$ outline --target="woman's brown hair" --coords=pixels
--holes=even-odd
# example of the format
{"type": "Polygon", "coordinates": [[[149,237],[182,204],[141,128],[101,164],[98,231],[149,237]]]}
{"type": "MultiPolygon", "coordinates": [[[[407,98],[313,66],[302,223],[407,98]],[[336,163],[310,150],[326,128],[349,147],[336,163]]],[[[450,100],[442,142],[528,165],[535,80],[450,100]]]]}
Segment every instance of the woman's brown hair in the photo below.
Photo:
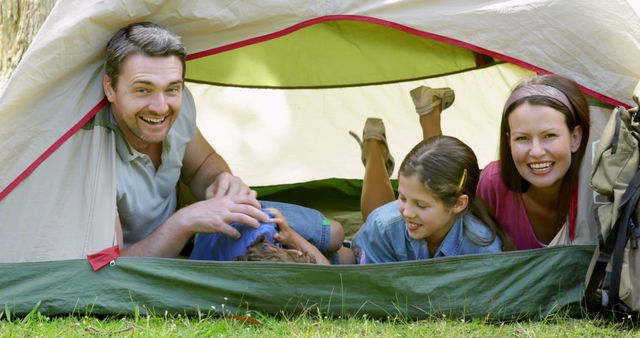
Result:
{"type": "Polygon", "coordinates": [[[504,108],[500,129],[499,155],[500,159],[500,171],[502,180],[508,189],[517,193],[524,193],[529,189],[530,183],[523,178],[517,170],[512,156],[510,142],[510,128],[508,120],[510,113],[523,104],[548,106],[558,111],[564,115],[567,128],[571,133],[577,126],[581,126],[582,136],[580,145],[577,151],[572,154],[570,167],[564,177],[560,188],[558,208],[561,212],[558,216],[557,224],[563,224],[567,216],[567,212],[572,193],[577,184],[580,167],[585,152],[589,137],[590,120],[589,107],[586,98],[575,81],[556,75],[541,75],[534,78],[524,81],[514,89],[504,108]],[[548,86],[558,90],[562,96],[547,95],[543,92],[535,96],[535,86],[542,88],[548,86]],[[529,90],[529,94],[519,97],[518,92],[524,92],[529,90]]]}

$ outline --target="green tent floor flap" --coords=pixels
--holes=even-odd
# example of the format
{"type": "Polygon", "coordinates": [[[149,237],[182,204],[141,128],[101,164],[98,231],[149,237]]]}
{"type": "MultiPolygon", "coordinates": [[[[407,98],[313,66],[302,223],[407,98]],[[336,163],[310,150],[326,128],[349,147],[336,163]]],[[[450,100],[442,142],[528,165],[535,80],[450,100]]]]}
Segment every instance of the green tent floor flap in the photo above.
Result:
{"type": "Polygon", "coordinates": [[[118,258],[115,263],[94,273],[87,260],[75,260],[23,263],[0,263],[0,311],[7,309],[16,315],[26,315],[35,308],[45,315],[86,314],[93,315],[174,314],[191,315],[214,313],[224,315],[253,313],[276,314],[281,312],[298,314],[307,313],[346,318],[365,315],[376,318],[399,317],[415,319],[439,317],[475,317],[501,320],[538,319],[568,308],[571,314],[580,314],[580,304],[584,290],[584,278],[594,246],[561,246],[543,249],[495,254],[451,257],[429,260],[371,265],[325,266],[306,264],[255,262],[216,262],[134,257],[118,258]]]}

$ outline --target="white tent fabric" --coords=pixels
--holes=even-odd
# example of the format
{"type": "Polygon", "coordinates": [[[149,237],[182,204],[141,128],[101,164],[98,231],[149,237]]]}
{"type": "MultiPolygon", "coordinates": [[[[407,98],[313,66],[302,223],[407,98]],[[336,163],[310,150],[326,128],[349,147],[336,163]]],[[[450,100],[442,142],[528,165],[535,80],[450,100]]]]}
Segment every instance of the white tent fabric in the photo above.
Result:
{"type": "MultiPolygon", "coordinates": [[[[0,262],[10,262],[76,258],[112,245],[115,209],[112,135],[98,127],[93,132],[77,131],[92,115],[104,96],[101,88],[103,48],[111,35],[119,28],[135,21],[154,21],[181,35],[190,54],[277,32],[309,20],[326,17],[355,20],[369,18],[441,36],[446,41],[492,53],[533,71],[551,72],[573,78],[591,94],[610,103],[631,103],[630,96],[640,76],[640,19],[629,3],[623,0],[570,2],[558,0],[428,1],[337,0],[327,1],[293,0],[267,1],[159,0],[139,1],[58,0],[0,97],[0,262]]],[[[357,147],[347,134],[348,129],[360,132],[366,116],[384,117],[392,150],[399,160],[420,136],[407,91],[419,84],[456,87],[457,101],[443,116],[444,132],[461,138],[475,149],[482,165],[495,158],[499,113],[510,88],[532,72],[507,64],[476,71],[415,82],[351,88],[294,90],[243,89],[189,84],[199,109],[198,124],[211,143],[229,161],[235,172],[251,185],[269,185],[329,178],[361,178],[362,168],[357,147]]]]}
{"type": "Polygon", "coordinates": [[[258,186],[302,182],[331,177],[363,179],[364,171],[360,158],[360,148],[347,131],[352,130],[360,135],[367,117],[379,117],[384,120],[391,151],[399,164],[403,157],[422,137],[421,131],[409,91],[417,86],[464,88],[466,83],[491,83],[491,86],[475,88],[471,91],[459,91],[454,105],[444,112],[442,123],[443,133],[458,137],[473,148],[482,166],[497,158],[498,127],[503,104],[511,90],[522,78],[532,76],[531,72],[509,64],[504,64],[471,72],[431,79],[373,86],[321,89],[274,90],[221,87],[198,84],[188,84],[197,102],[198,126],[223,155],[235,172],[250,184],[258,186]]]}

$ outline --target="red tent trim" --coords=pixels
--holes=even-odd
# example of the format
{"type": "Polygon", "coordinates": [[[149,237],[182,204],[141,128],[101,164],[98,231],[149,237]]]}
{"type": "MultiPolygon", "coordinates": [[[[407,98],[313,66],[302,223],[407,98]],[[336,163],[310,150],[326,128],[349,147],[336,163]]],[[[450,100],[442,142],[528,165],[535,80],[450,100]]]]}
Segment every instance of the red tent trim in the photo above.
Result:
{"type": "MultiPolygon", "coordinates": [[[[477,53],[484,54],[503,61],[511,63],[540,74],[551,74],[552,72],[518,59],[514,58],[459,40],[428,32],[423,31],[382,19],[372,17],[356,15],[328,15],[303,21],[279,31],[251,38],[226,45],[195,53],[186,56],[187,61],[212,55],[277,38],[294,32],[306,27],[323,22],[345,20],[368,22],[385,26],[411,34],[461,47],[477,53]]],[[[92,118],[106,103],[106,98],[104,98],[70,129],[55,142],[4,189],[0,193],[0,201],[4,198],[24,180],[43,162],[76,132],[92,118]]],[[[581,89],[587,94],[600,100],[616,106],[620,105],[628,109],[630,106],[624,103],[580,85],[581,89]]]]}

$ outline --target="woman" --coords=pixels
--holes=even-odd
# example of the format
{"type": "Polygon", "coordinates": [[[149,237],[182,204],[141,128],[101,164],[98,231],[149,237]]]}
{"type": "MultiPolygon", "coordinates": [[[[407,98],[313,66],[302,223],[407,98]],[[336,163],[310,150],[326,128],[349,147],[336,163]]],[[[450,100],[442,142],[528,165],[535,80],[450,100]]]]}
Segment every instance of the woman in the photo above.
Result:
{"type": "Polygon", "coordinates": [[[541,75],[518,85],[511,94],[504,107],[500,130],[500,160],[490,163],[483,171],[478,187],[478,195],[492,207],[499,222],[519,250],[543,247],[551,243],[563,227],[568,227],[568,234],[574,233],[577,207],[578,174],[589,136],[589,108],[585,97],[575,82],[557,75],[541,75]]]}

